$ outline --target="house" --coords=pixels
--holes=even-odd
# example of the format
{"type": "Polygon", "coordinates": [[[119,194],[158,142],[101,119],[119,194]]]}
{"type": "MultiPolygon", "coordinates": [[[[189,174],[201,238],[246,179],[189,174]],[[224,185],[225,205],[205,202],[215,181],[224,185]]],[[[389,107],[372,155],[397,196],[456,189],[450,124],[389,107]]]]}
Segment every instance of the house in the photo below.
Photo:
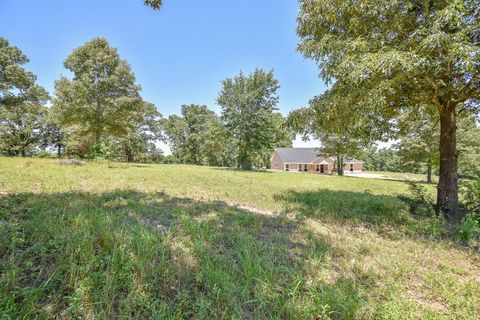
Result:
{"type": "MultiPolygon", "coordinates": [[[[277,148],[274,153],[271,159],[271,169],[285,171],[296,171],[323,174],[330,174],[336,170],[336,158],[328,156],[322,155],[319,148],[277,148]]],[[[359,160],[351,158],[344,158],[344,173],[361,173],[363,169],[363,162],[359,160]]]]}

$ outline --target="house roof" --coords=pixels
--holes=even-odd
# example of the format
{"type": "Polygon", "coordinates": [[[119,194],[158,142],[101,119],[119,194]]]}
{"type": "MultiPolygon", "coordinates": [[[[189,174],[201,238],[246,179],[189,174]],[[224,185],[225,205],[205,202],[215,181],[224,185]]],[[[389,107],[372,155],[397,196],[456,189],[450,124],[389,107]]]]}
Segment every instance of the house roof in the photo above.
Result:
{"type": "Polygon", "coordinates": [[[311,163],[320,156],[321,156],[319,148],[277,148],[276,151],[283,163],[311,163]]]}
{"type": "MultiPolygon", "coordinates": [[[[321,154],[320,148],[277,148],[276,151],[278,155],[283,163],[312,163],[314,162],[319,163],[325,161],[330,163],[332,162],[331,158],[321,154]]],[[[344,163],[362,162],[362,161],[352,158],[344,158],[344,163]]]]}

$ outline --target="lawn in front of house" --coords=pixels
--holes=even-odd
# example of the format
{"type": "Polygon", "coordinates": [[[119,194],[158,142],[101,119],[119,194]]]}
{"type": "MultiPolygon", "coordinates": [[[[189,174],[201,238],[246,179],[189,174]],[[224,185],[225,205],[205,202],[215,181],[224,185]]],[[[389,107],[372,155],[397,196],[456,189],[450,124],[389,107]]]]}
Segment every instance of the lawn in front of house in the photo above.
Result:
{"type": "MultiPolygon", "coordinates": [[[[303,319],[329,318],[342,319],[362,318],[409,319],[477,319],[480,315],[480,258],[478,254],[453,244],[445,236],[441,221],[435,218],[413,217],[397,195],[407,195],[408,187],[401,181],[273,172],[249,172],[185,165],[149,165],[113,163],[88,163],[82,166],[59,165],[56,160],[0,158],[0,318],[79,318],[280,318],[303,319]]],[[[426,185],[432,195],[435,186],[426,185]]]]}

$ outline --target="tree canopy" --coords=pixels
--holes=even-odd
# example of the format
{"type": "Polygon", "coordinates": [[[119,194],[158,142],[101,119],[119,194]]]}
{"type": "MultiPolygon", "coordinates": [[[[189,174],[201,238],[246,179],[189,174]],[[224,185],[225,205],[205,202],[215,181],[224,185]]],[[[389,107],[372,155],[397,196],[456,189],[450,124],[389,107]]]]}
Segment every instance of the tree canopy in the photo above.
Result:
{"type": "Polygon", "coordinates": [[[222,81],[222,88],[217,99],[217,103],[222,107],[222,118],[230,137],[232,138],[236,148],[237,167],[244,169],[251,169],[254,164],[256,158],[261,157],[267,151],[271,154],[275,146],[275,117],[274,112],[279,99],[277,93],[279,86],[278,82],[274,77],[273,71],[268,72],[258,69],[246,76],[243,72],[233,78],[228,78],[222,81]]]}
{"type": "Polygon", "coordinates": [[[45,105],[49,97],[47,91],[36,83],[36,78],[34,74],[26,70],[23,65],[29,62],[28,58],[19,48],[10,45],[6,39],[0,37],[0,150],[10,155],[22,155],[24,156],[32,150],[40,139],[43,127],[46,121],[47,109],[45,105]]]}
{"type": "Polygon", "coordinates": [[[143,118],[143,109],[146,105],[140,97],[140,87],[135,82],[135,77],[128,63],[120,58],[115,48],[110,47],[106,39],[102,38],[95,38],[72,52],[64,62],[64,66],[74,74],[72,80],[62,76],[55,84],[55,98],[52,103],[59,124],[67,130],[74,131],[77,135],[91,139],[98,144],[105,136],[124,137],[135,128],[135,124],[143,118]]]}
{"type": "Polygon", "coordinates": [[[186,163],[197,164],[206,164],[211,156],[208,154],[214,151],[207,148],[213,147],[211,141],[221,139],[220,137],[215,136],[219,125],[219,120],[217,115],[205,105],[190,104],[181,106],[181,116],[173,115],[162,121],[162,126],[165,134],[170,144],[172,151],[176,158],[186,163]]]}

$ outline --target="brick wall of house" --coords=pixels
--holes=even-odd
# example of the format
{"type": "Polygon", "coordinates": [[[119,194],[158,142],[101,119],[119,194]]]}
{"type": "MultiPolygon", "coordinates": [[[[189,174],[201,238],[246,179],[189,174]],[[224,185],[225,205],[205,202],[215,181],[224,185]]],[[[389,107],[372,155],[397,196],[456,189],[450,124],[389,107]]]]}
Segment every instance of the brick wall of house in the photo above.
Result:
{"type": "Polygon", "coordinates": [[[284,170],[284,165],[279,156],[277,152],[275,152],[272,158],[271,163],[271,169],[276,170],[284,170]]]}

